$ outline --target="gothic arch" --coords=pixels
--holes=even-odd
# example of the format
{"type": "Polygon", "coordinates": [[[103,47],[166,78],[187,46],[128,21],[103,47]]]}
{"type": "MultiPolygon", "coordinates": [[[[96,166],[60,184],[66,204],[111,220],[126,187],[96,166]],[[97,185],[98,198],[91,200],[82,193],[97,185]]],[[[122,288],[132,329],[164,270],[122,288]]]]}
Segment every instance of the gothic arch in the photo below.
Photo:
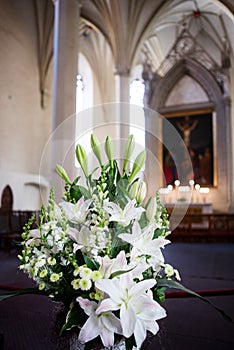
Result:
{"type": "Polygon", "coordinates": [[[151,101],[148,102],[151,108],[159,110],[165,106],[166,100],[169,94],[175,85],[184,75],[188,75],[200,84],[206,92],[209,98],[210,102],[217,106],[222,98],[222,94],[221,89],[216,81],[210,72],[198,63],[190,59],[186,59],[181,61],[168,72],[165,77],[157,81],[155,88],[151,92],[151,101]]]}
{"type": "Polygon", "coordinates": [[[178,113],[188,111],[209,108],[213,109],[214,135],[215,148],[216,152],[214,156],[216,161],[216,177],[215,186],[212,190],[212,201],[218,210],[221,202],[220,210],[230,210],[233,204],[231,195],[232,187],[232,165],[233,161],[231,151],[231,122],[230,97],[222,92],[221,87],[211,73],[198,63],[187,59],[182,61],[172,68],[165,77],[161,78],[156,75],[153,81],[149,82],[148,89],[148,107],[159,112],[163,115],[174,112],[178,113]],[[188,75],[193,79],[198,82],[205,91],[210,102],[186,104],[182,106],[165,106],[167,98],[175,85],[184,75],[188,75]]]}

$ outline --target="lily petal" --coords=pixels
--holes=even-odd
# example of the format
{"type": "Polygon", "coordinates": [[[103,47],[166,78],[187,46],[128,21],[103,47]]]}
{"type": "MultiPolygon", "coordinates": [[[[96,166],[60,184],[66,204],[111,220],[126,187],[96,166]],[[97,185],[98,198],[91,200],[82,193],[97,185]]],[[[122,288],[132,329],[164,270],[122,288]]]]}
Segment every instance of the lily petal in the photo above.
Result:
{"type": "Polygon", "coordinates": [[[121,307],[111,299],[109,298],[106,299],[104,299],[101,303],[99,307],[97,308],[96,313],[98,315],[104,312],[117,310],[121,307]]]}
{"type": "Polygon", "coordinates": [[[83,310],[84,310],[87,315],[90,315],[95,312],[95,311],[97,307],[97,303],[93,301],[91,301],[87,299],[85,299],[81,297],[77,297],[77,299],[76,299],[79,304],[83,310]]]}
{"type": "Polygon", "coordinates": [[[128,338],[133,334],[135,328],[136,320],[136,316],[134,311],[129,305],[127,309],[126,308],[125,304],[122,304],[120,310],[120,318],[123,331],[123,335],[128,338]]]}
{"type": "Polygon", "coordinates": [[[105,328],[101,328],[100,331],[100,335],[103,345],[108,348],[113,346],[114,344],[114,333],[109,331],[109,330],[105,328]]]}
{"type": "Polygon", "coordinates": [[[110,313],[103,317],[102,318],[102,323],[104,327],[113,332],[120,334],[122,334],[122,329],[120,321],[114,314],[110,313]]]}
{"type": "Polygon", "coordinates": [[[97,337],[98,336],[100,331],[99,326],[99,322],[97,317],[93,314],[87,320],[81,329],[79,335],[79,339],[82,344],[83,344],[97,337]]]}
{"type": "Polygon", "coordinates": [[[151,288],[156,284],[156,281],[153,279],[147,279],[135,284],[131,287],[131,289],[130,293],[135,295],[139,295],[151,288]]]}

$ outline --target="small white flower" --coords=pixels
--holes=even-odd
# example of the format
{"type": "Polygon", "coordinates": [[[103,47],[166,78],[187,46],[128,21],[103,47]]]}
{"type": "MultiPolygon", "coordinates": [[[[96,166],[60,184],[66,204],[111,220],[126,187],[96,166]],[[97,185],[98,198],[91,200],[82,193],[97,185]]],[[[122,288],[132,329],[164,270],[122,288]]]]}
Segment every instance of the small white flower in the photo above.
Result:
{"type": "Polygon", "coordinates": [[[79,274],[81,278],[85,278],[90,279],[92,274],[92,270],[86,267],[82,267],[84,268],[80,268],[79,274]]]}
{"type": "Polygon", "coordinates": [[[48,264],[52,266],[56,264],[56,259],[51,257],[50,256],[47,260],[48,264]]]}
{"type": "Polygon", "coordinates": [[[50,281],[52,282],[56,282],[60,279],[60,275],[56,273],[52,273],[50,277],[50,281]]]}
{"type": "Polygon", "coordinates": [[[92,287],[92,283],[90,279],[86,278],[82,278],[81,280],[80,278],[79,285],[80,289],[84,291],[87,291],[88,290],[92,287]]]}
{"type": "Polygon", "coordinates": [[[164,267],[165,272],[168,277],[169,277],[173,276],[175,272],[173,267],[169,264],[165,264],[164,267]]]}
{"type": "Polygon", "coordinates": [[[78,290],[80,287],[80,279],[74,279],[71,283],[72,287],[76,290],[78,290]]]}

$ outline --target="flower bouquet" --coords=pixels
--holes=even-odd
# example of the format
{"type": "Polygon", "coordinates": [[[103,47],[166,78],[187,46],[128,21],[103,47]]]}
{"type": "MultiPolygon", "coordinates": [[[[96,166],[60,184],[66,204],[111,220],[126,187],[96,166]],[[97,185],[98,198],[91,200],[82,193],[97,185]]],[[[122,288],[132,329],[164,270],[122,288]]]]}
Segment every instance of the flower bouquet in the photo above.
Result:
{"type": "Polygon", "coordinates": [[[170,242],[167,237],[170,233],[168,215],[157,194],[146,200],[146,183],[139,179],[138,175],[146,160],[146,152],[142,151],[130,167],[130,161],[134,148],[134,138],[132,134],[125,143],[122,170],[114,157],[113,140],[108,136],[105,141],[105,152],[107,161],[103,162],[100,142],[95,135],[91,135],[91,143],[92,149],[99,163],[99,167],[88,173],[88,157],[82,146],[78,144],[76,148],[76,156],[85,176],[86,186],[79,185],[80,176],[72,182],[61,164],[56,166],[57,172],[65,182],[64,200],[57,205],[54,199],[54,192],[52,188],[47,208],[42,206],[38,228],[31,229],[33,218],[26,225],[24,230],[19,268],[37,283],[39,293],[46,294],[56,302],[62,302],[68,310],[61,332],[72,329],[78,329],[78,341],[83,344],[85,349],[94,349],[92,344],[99,339],[105,348],[112,348],[118,339],[123,339],[127,349],[140,349],[148,333],[157,334],[159,327],[157,321],[167,316],[161,304],[164,300],[166,287],[173,287],[189,291],[176,281],[180,279],[178,271],[164,261],[162,249],[170,242]]]}

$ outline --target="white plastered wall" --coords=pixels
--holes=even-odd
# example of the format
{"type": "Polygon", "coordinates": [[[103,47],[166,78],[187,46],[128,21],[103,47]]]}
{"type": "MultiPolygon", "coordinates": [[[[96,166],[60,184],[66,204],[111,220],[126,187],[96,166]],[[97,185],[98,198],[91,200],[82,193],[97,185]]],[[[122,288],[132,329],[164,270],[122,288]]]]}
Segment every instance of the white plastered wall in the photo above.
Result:
{"type": "MultiPolygon", "coordinates": [[[[40,103],[39,80],[36,21],[35,20],[33,2],[25,0],[10,0],[0,2],[0,39],[1,43],[0,50],[0,73],[1,79],[0,90],[0,192],[7,184],[12,187],[14,199],[14,209],[39,209],[40,204],[40,191],[38,185],[38,178],[40,171],[40,162],[44,147],[47,141],[51,131],[51,97],[48,96],[46,109],[42,109],[40,103]],[[28,181],[31,185],[25,185],[28,181]]],[[[44,165],[45,173],[40,175],[47,176],[44,180],[44,185],[49,179],[49,164],[44,165]]],[[[49,81],[52,78],[50,73],[49,81]]]]}

